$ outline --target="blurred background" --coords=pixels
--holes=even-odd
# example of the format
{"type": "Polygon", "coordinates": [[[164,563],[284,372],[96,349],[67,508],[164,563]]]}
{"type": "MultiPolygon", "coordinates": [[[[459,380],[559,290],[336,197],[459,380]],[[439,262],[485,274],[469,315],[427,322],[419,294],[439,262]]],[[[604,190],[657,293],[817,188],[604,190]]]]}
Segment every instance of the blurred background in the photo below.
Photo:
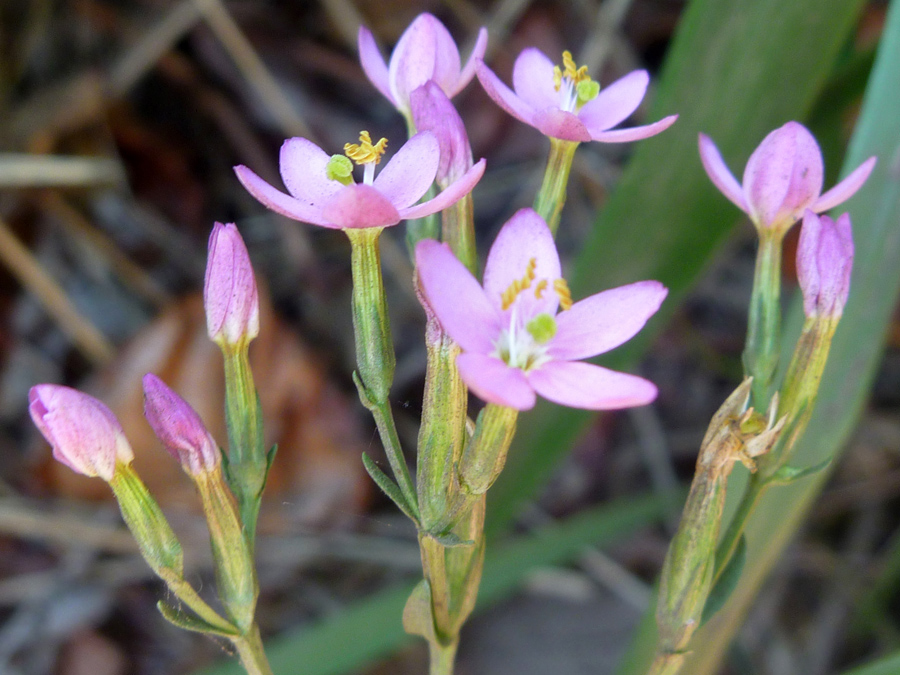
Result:
{"type": "MultiPolygon", "coordinates": [[[[53,461],[27,416],[27,390],[37,382],[61,383],[87,390],[113,407],[136,451],[138,470],[162,505],[184,544],[191,579],[208,593],[213,582],[205,530],[191,485],[158,443],[142,417],[141,376],[154,371],[190,401],[220,441],[224,441],[222,357],[206,336],[201,297],[207,238],[214,220],[239,224],[263,290],[263,328],[250,352],[272,442],[280,444],[260,524],[260,627],[278,643],[281,663],[301,658],[297,639],[319,655],[280,673],[421,673],[427,668],[424,644],[403,640],[399,617],[404,585],[421,575],[414,529],[372,486],[359,461],[363,451],[382,457],[372,422],[358,401],[349,376],[353,368],[348,242],[343,234],[289,221],[265,209],[239,187],[231,166],[243,163],[278,186],[278,148],[286,136],[305,136],[334,153],[364,129],[400,148],[406,133],[402,119],[367,81],[357,61],[356,34],[361,23],[371,28],[386,55],[414,16],[429,10],[446,23],[466,59],[480,25],[491,31],[486,60],[507,83],[518,51],[536,45],[556,61],[566,48],[604,85],[639,67],[658,77],[687,4],[684,0],[515,0],[426,2],[407,0],[2,0],[0,18],[0,674],[145,675],[191,673],[224,659],[223,645],[168,626],[154,606],[163,591],[137,553],[103,481],[83,479],[53,461]],[[330,625],[343,639],[314,643],[308,636],[330,625]]],[[[506,550],[507,577],[485,577],[490,606],[464,632],[459,675],[612,673],[647,605],[683,500],[676,487],[688,480],[709,418],[739,379],[755,247],[753,228],[708,184],[714,225],[695,220],[690,271],[629,367],[658,383],[661,397],[649,408],[556,423],[572,430],[546,465],[498,487],[497,508],[506,514],[490,543],[516,535],[526,548],[506,550]],[[615,531],[542,541],[539,534],[612,503],[622,509],[615,531]],[[529,564],[529,549],[553,554],[529,564]]],[[[804,528],[765,584],[721,672],[823,675],[900,644],[896,590],[900,579],[900,414],[900,322],[894,317],[864,416],[804,528]]],[[[548,143],[538,132],[514,121],[487,98],[476,81],[456,98],[476,156],[488,158],[488,172],[473,194],[482,259],[499,226],[517,209],[531,204],[543,172],[548,143]]],[[[577,260],[635,147],[593,143],[578,149],[559,241],[568,268],[586,286],[592,266],[618,284],[643,278],[662,234],[632,232],[627,255],[577,260]]],[[[807,122],[823,143],[829,186],[838,173],[883,27],[887,2],[858,2],[808,101],[792,116],[807,122]]],[[[425,364],[422,313],[414,295],[402,226],[382,238],[398,365],[393,400],[404,447],[414,449],[425,364]]],[[[742,147],[724,152],[736,175],[765,132],[748,131],[742,147]]],[[[641,107],[632,122],[647,122],[682,110],[641,107]]],[[[678,82],[683,101],[703,87],[702,63],[695,81],[678,82]]],[[[685,174],[701,170],[695,153],[683,156],[685,174]]],[[[786,286],[796,283],[790,254],[785,255],[786,286]]],[[[695,144],[697,128],[681,132],[695,144]]]]}

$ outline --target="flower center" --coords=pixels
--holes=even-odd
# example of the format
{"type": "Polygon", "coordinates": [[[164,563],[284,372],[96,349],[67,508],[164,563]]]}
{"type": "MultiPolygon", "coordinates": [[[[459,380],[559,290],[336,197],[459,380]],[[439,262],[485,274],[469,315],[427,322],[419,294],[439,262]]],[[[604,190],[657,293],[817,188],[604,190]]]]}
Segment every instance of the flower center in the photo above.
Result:
{"type": "Polygon", "coordinates": [[[347,185],[353,182],[352,176],[353,162],[364,167],[363,184],[371,185],[374,178],[374,168],[380,161],[385,151],[388,142],[386,138],[382,138],[373,145],[369,132],[364,130],[359,133],[359,144],[345,143],[344,150],[346,157],[341,155],[335,155],[331,157],[326,167],[327,177],[347,185]]]}
{"type": "Polygon", "coordinates": [[[596,98],[600,90],[600,84],[589,77],[587,66],[577,67],[569,51],[563,51],[563,69],[555,65],[553,73],[555,91],[560,92],[560,108],[568,112],[577,112],[585,103],[596,98]]]}
{"type": "Polygon", "coordinates": [[[520,369],[526,372],[539,368],[552,359],[548,353],[550,343],[557,333],[557,324],[554,316],[546,312],[535,313],[535,306],[517,300],[527,297],[526,291],[532,288],[535,300],[541,300],[544,292],[550,288],[559,297],[559,306],[562,311],[568,310],[572,305],[571,295],[566,281],[561,278],[553,280],[544,279],[536,280],[537,258],[532,258],[528,261],[523,277],[514,280],[501,294],[501,306],[504,311],[511,309],[508,327],[503,329],[495,344],[493,355],[502,360],[511,367],[520,369]]]}

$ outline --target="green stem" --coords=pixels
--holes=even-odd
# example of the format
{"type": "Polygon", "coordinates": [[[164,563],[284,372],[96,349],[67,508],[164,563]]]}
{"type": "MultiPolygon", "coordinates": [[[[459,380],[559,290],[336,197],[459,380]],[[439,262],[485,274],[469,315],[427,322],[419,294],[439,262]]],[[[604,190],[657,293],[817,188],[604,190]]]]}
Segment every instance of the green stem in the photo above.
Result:
{"type": "Polygon", "coordinates": [[[254,622],[247,634],[236,638],[232,638],[232,642],[245,669],[249,675],[274,675],[266,657],[258,627],[254,622]]]}
{"type": "Polygon", "coordinates": [[[473,199],[469,193],[442,212],[442,240],[449,244],[451,249],[457,257],[473,275],[477,276],[477,257],[475,241],[473,209],[473,199]]]}
{"type": "Polygon", "coordinates": [[[685,660],[685,654],[659,654],[654,660],[646,675],[676,675],[679,671],[685,660]]]}
{"type": "Polygon", "coordinates": [[[575,151],[580,143],[551,138],[551,147],[541,187],[535,199],[534,208],[546,221],[551,231],[555,236],[560,220],[562,210],[566,200],[566,190],[575,151]]]}
{"type": "Polygon", "coordinates": [[[453,675],[454,669],[455,658],[458,647],[458,638],[448,645],[439,644],[435,642],[429,642],[429,648],[430,662],[429,675],[453,675]]]}
{"type": "Polygon", "coordinates": [[[715,564],[712,585],[714,587],[725,567],[728,563],[761,496],[770,483],[761,478],[759,472],[751,475],[747,486],[736,511],[729,524],[716,549],[715,564]]]}
{"type": "Polygon", "coordinates": [[[781,264],[783,232],[772,229],[762,229],[755,267],[753,287],[749,309],[747,338],[743,358],[745,373],[753,378],[751,405],[760,412],[767,409],[779,355],[781,314],[780,300],[781,264]]]}
{"type": "Polygon", "coordinates": [[[375,420],[384,449],[391,468],[401,490],[416,518],[420,518],[415,486],[403,455],[390,404],[386,399],[382,401],[372,401],[371,411],[375,420]]]}

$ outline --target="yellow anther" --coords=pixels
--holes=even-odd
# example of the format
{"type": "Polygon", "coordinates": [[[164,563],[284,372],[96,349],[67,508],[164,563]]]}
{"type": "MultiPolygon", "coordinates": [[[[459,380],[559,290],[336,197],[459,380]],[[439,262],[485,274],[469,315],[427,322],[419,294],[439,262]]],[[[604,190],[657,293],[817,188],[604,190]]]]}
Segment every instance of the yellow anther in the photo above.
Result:
{"type": "Polygon", "coordinates": [[[543,291],[548,287],[548,283],[547,279],[541,279],[537,284],[535,288],[534,294],[536,299],[541,299],[543,291]]]}
{"type": "Polygon", "coordinates": [[[516,297],[524,290],[530,287],[535,278],[536,258],[531,258],[528,263],[525,274],[521,279],[514,280],[506,290],[501,294],[501,302],[502,310],[507,310],[513,303],[516,297]]]}
{"type": "Polygon", "coordinates": [[[554,280],[553,285],[554,290],[558,296],[560,301],[560,308],[564,311],[570,309],[573,304],[570,291],[566,281],[561,278],[554,280]]]}
{"type": "Polygon", "coordinates": [[[563,79],[569,79],[574,85],[578,85],[582,81],[591,81],[587,66],[577,67],[575,62],[570,52],[567,50],[563,52],[563,70],[558,66],[554,66],[553,76],[555,90],[559,91],[561,87],[563,79]]]}
{"type": "Polygon", "coordinates": [[[369,164],[372,163],[377,164],[380,160],[385,151],[387,144],[387,138],[381,138],[377,143],[373,145],[368,131],[361,131],[359,136],[360,140],[359,144],[346,143],[344,147],[344,151],[347,156],[359,165],[369,164]]]}

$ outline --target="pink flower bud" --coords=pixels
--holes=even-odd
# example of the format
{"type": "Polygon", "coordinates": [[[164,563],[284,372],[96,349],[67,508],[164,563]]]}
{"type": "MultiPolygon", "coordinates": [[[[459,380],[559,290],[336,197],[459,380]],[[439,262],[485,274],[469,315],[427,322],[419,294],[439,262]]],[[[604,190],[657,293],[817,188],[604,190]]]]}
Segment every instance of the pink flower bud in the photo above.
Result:
{"type": "Polygon", "coordinates": [[[52,384],[42,384],[32,387],[29,393],[29,411],[36,426],[52,447],[54,457],[77,472],[92,477],[98,476],[108,482],[114,477],[116,463],[129,464],[133,459],[133,453],[120,424],[109,408],[97,399],[71,388],[52,384]]]}
{"type": "Polygon", "coordinates": [[[437,137],[440,148],[440,161],[435,179],[443,188],[461,178],[473,165],[472,151],[464,125],[459,115],[447,96],[434,81],[428,81],[422,86],[414,90],[410,96],[410,102],[414,123],[418,131],[430,131],[437,137]]]}
{"type": "Polygon", "coordinates": [[[207,265],[204,289],[204,301],[206,312],[208,333],[211,339],[220,344],[235,345],[243,341],[248,342],[257,336],[259,331],[259,308],[257,288],[247,249],[235,225],[216,222],[209,240],[207,265]]]}
{"type": "Polygon", "coordinates": [[[144,414],[154,432],[171,455],[181,464],[185,471],[192,475],[213,471],[218,467],[221,460],[220,453],[216,443],[196,412],[189,404],[152,373],[148,373],[143,377],[144,398],[144,414]]]}
{"type": "Polygon", "coordinates": [[[835,221],[827,216],[818,216],[808,209],[804,215],[797,253],[797,268],[799,281],[803,295],[805,312],[808,317],[821,316],[840,317],[848,296],[854,252],[849,214],[845,213],[835,221]]]}

